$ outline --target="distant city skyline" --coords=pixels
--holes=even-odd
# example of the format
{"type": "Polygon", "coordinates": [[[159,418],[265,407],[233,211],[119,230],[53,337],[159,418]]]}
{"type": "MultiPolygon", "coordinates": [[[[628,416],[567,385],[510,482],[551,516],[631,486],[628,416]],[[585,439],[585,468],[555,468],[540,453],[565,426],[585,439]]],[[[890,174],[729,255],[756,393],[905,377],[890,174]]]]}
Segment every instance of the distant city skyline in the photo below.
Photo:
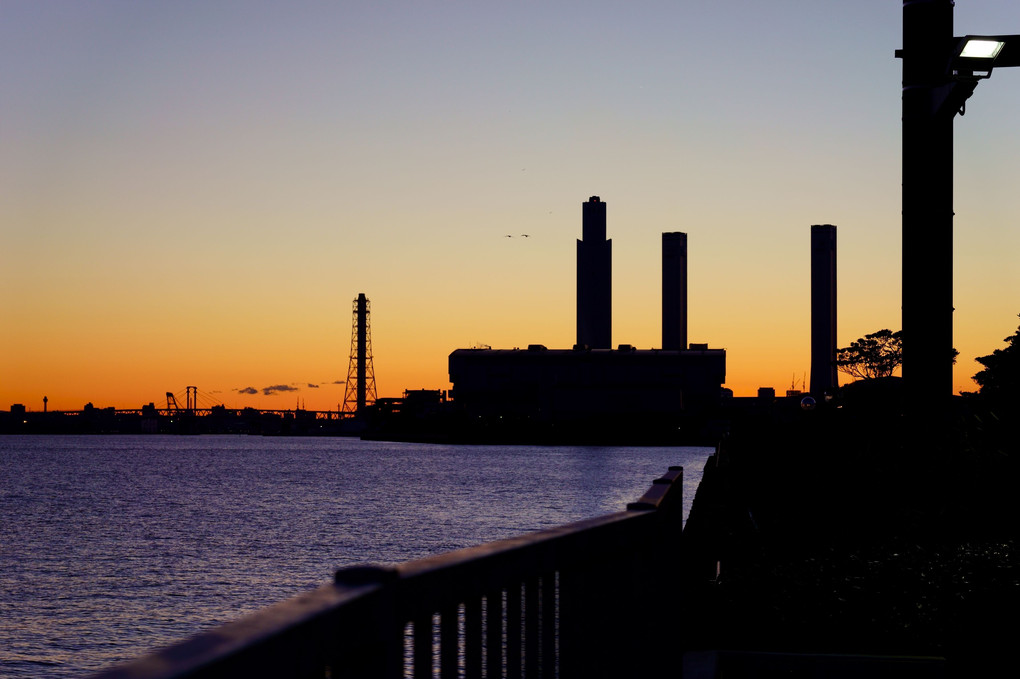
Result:
{"type": "MultiPolygon", "coordinates": [[[[447,359],[453,350],[474,345],[567,348],[575,344],[576,243],[581,231],[580,203],[595,194],[611,206],[613,345],[661,346],[661,233],[688,233],[688,340],[727,350],[727,386],[741,397],[769,385],[781,392],[810,372],[810,225],[838,227],[838,346],[882,328],[900,329],[900,60],[902,3],[876,0],[847,3],[552,2],[493,6],[475,3],[174,2],[55,1],[0,4],[0,406],[75,411],[83,406],[135,408],[193,384],[231,407],[335,409],[343,401],[351,334],[351,300],[363,291],[371,301],[374,366],[379,397],[399,396],[405,389],[448,389],[447,359]]],[[[955,390],[974,390],[975,359],[1001,347],[1020,314],[1020,200],[1016,198],[1020,69],[1004,69],[979,87],[955,125],[955,390]]],[[[1020,33],[1020,4],[959,0],[955,9],[956,34],[1020,33]]]]}

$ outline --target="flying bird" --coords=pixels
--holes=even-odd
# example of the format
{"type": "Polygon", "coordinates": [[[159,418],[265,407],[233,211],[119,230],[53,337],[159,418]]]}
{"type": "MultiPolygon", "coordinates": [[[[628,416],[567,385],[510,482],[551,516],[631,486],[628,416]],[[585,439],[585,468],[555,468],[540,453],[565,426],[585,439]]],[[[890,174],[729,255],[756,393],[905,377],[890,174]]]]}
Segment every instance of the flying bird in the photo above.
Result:
{"type": "Polygon", "coordinates": [[[528,234],[521,234],[522,237],[528,238],[531,236],[528,234]]]}
{"type": "Polygon", "coordinates": [[[507,234],[505,237],[508,238],[512,238],[512,235],[507,234]]]}

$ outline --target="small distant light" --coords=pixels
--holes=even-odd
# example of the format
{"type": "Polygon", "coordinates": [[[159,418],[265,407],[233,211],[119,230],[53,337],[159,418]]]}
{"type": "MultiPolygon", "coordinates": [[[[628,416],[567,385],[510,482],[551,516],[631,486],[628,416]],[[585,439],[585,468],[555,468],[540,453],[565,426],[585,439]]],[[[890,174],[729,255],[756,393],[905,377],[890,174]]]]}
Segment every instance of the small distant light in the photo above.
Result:
{"type": "Polygon", "coordinates": [[[961,57],[968,58],[995,59],[1003,47],[1005,43],[1000,41],[985,39],[968,39],[960,53],[961,57]]]}

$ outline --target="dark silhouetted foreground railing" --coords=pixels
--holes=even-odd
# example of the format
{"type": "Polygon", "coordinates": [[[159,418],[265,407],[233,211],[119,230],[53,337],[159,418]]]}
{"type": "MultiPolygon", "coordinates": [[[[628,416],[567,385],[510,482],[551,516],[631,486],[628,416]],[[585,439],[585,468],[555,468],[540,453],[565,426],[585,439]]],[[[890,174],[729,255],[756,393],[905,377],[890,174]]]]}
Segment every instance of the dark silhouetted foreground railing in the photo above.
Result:
{"type": "Polygon", "coordinates": [[[682,468],[672,467],[640,499],[621,512],[385,568],[370,566],[338,570],[335,582],[99,674],[95,678],[272,677],[554,677],[637,676],[646,671],[678,670],[679,660],[665,649],[677,646],[670,621],[677,620],[676,601],[668,582],[675,566],[682,525],[682,468]]]}

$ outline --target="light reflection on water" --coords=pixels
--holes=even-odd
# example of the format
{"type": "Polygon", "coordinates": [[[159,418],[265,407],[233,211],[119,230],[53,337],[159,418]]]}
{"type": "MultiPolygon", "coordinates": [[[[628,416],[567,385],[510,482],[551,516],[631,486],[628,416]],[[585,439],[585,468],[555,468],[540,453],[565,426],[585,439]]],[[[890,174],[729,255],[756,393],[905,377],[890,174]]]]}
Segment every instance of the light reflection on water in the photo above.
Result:
{"type": "Polygon", "coordinates": [[[621,510],[672,464],[685,466],[685,517],[710,448],[455,446],[361,441],[341,438],[177,437],[10,437],[0,439],[0,677],[76,676],[163,645],[327,582],[337,567],[365,562],[394,563],[621,510]]]}

